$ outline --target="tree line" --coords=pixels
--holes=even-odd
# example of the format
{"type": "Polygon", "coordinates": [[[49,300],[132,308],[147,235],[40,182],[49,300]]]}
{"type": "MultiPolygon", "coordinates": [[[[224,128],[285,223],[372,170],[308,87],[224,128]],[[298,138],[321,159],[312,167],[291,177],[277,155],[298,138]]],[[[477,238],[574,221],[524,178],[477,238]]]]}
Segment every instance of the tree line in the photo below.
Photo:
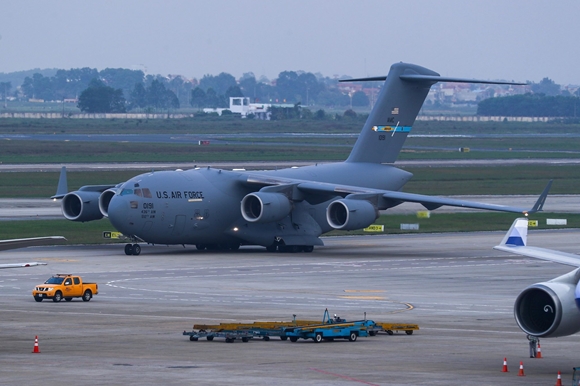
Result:
{"type": "Polygon", "coordinates": [[[562,95],[550,96],[543,94],[534,94],[529,93],[525,94],[486,99],[478,103],[477,115],[488,116],[516,116],[539,117],[576,117],[580,116],[580,99],[576,96],[564,96],[562,95]]]}
{"type": "MultiPolygon", "coordinates": [[[[26,76],[20,86],[13,89],[12,82],[0,82],[0,99],[5,95],[24,100],[33,99],[40,99],[48,101],[61,101],[65,99],[75,99],[84,100],[78,106],[86,111],[100,111],[107,106],[124,106],[125,111],[142,109],[158,110],[173,109],[189,105],[195,108],[214,107],[229,107],[229,97],[246,96],[253,102],[270,103],[298,103],[304,106],[313,105],[330,107],[369,106],[369,99],[363,91],[358,91],[349,95],[339,89],[337,79],[302,71],[282,71],[273,82],[264,77],[257,79],[252,72],[245,73],[239,80],[227,73],[203,76],[199,81],[178,76],[145,75],[142,70],[116,69],[107,68],[101,71],[90,68],[80,68],[67,70],[57,70],[53,76],[36,72],[30,76],[26,76]],[[105,97],[114,97],[115,101],[104,102],[91,110],[92,100],[101,94],[105,97]]],[[[376,86],[367,83],[365,87],[376,86]]]]}

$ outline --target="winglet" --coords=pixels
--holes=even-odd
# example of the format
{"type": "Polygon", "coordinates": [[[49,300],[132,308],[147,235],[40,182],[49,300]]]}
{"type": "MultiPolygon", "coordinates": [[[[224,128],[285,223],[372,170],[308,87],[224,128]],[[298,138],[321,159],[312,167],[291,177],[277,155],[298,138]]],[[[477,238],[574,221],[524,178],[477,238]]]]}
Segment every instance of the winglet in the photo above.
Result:
{"type": "Polygon", "coordinates": [[[55,195],[50,198],[53,199],[62,199],[68,192],[68,188],[67,177],[66,168],[64,165],[61,169],[57,190],[55,195]]]}
{"type": "Polygon", "coordinates": [[[532,209],[523,214],[525,214],[525,215],[538,212],[538,211],[542,211],[544,204],[552,184],[553,180],[550,180],[542,193],[539,197],[532,209]]]}
{"type": "Polygon", "coordinates": [[[504,237],[500,245],[503,246],[526,246],[527,244],[528,218],[517,218],[513,223],[506,235],[504,237]]]}

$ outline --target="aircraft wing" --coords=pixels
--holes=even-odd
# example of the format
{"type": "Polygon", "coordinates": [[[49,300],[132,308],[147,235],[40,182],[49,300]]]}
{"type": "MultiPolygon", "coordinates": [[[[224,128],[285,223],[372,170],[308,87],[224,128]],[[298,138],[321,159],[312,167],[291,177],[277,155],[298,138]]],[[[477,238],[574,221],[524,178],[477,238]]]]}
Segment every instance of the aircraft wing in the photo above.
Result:
{"type": "Polygon", "coordinates": [[[40,237],[28,238],[16,239],[0,240],[0,251],[21,248],[32,246],[51,245],[61,243],[67,240],[62,236],[48,236],[46,237],[40,237]]]}
{"type": "Polygon", "coordinates": [[[47,263],[33,262],[29,262],[31,263],[25,263],[5,264],[0,264],[0,269],[15,268],[19,268],[36,266],[43,265],[47,265],[47,263]]]}
{"type": "Polygon", "coordinates": [[[451,206],[496,211],[519,213],[527,214],[541,211],[553,181],[549,182],[533,207],[528,209],[519,207],[482,203],[445,197],[433,196],[394,191],[382,190],[326,183],[285,179],[262,178],[257,176],[252,176],[247,179],[247,183],[261,184],[269,189],[273,186],[292,186],[304,194],[306,200],[309,200],[309,195],[333,197],[340,196],[355,199],[366,199],[376,201],[379,209],[385,209],[396,206],[404,202],[413,202],[421,204],[426,208],[430,210],[436,209],[442,206],[451,206]]]}
{"type": "Polygon", "coordinates": [[[580,267],[580,255],[542,248],[527,246],[528,219],[524,218],[517,218],[514,222],[500,244],[494,247],[494,249],[519,255],[555,262],[562,264],[576,267],[580,267]]]}

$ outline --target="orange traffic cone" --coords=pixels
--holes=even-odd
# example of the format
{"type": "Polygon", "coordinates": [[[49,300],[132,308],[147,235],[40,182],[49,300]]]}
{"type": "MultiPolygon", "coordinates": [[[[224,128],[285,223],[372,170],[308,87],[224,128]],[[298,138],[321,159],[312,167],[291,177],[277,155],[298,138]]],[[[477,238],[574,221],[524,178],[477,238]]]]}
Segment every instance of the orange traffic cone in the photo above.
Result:
{"type": "Polygon", "coordinates": [[[40,353],[38,342],[38,338],[36,335],[35,338],[34,348],[32,352],[33,353],[40,353]]]}
{"type": "Polygon", "coordinates": [[[537,350],[536,358],[542,358],[541,351],[541,347],[539,342],[538,341],[537,350]]]}
{"type": "Polygon", "coordinates": [[[559,371],[558,370],[557,381],[555,385],[556,386],[562,386],[561,376],[561,372],[559,371]]]}
{"type": "Polygon", "coordinates": [[[502,372],[509,372],[507,365],[507,360],[508,359],[504,358],[502,370],[502,372]]]}
{"type": "Polygon", "coordinates": [[[520,366],[518,376],[525,376],[523,367],[523,363],[524,362],[520,361],[520,366]]]}

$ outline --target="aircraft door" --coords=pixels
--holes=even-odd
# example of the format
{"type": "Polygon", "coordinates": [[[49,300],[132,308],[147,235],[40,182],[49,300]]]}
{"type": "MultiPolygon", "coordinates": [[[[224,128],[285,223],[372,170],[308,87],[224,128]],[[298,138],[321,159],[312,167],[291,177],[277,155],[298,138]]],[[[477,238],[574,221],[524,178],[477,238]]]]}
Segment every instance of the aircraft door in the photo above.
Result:
{"type": "Polygon", "coordinates": [[[183,234],[186,220],[186,216],[184,215],[177,215],[175,219],[175,224],[174,222],[172,234],[174,236],[179,236],[183,234]]]}

